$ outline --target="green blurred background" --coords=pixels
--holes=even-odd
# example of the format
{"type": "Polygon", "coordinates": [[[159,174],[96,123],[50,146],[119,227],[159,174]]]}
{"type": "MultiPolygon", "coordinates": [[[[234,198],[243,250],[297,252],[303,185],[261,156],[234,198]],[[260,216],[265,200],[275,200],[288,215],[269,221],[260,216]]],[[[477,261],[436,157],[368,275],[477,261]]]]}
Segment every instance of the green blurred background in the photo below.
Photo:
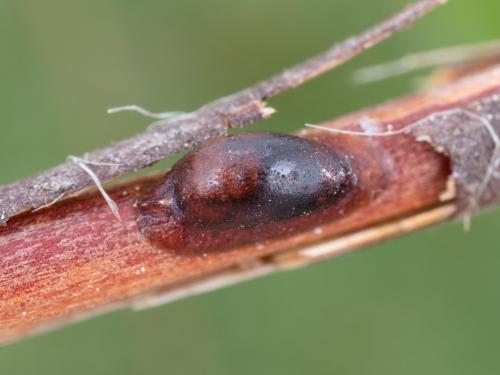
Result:
{"type": "MultiPolygon", "coordinates": [[[[500,214],[493,212],[474,219],[471,233],[464,233],[459,223],[444,225],[302,270],[280,274],[143,312],[121,311],[96,318],[0,349],[0,374],[307,374],[498,374],[500,370],[500,254],[497,242],[500,214]]],[[[72,1],[0,0],[0,183],[10,182],[64,161],[68,154],[78,155],[141,131],[150,121],[135,114],[105,115],[107,107],[136,103],[155,111],[194,109],[210,100],[236,91],[326,48],[333,42],[360,31],[402,7],[407,0],[214,0],[72,1]]],[[[448,6],[439,10],[412,28],[337,70],[270,102],[280,112],[270,121],[254,125],[251,129],[298,130],[306,122],[317,122],[412,91],[417,74],[357,87],[350,78],[355,69],[426,49],[500,38],[499,0],[452,0],[448,6]]]]}

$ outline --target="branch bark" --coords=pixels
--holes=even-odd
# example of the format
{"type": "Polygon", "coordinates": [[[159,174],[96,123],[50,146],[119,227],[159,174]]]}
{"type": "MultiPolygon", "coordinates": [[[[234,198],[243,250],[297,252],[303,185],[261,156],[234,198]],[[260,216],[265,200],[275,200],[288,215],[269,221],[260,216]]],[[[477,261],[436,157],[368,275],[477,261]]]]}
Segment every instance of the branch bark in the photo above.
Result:
{"type": "MultiPolygon", "coordinates": [[[[379,43],[393,34],[407,27],[440,5],[444,4],[447,0],[421,0],[409,6],[399,13],[358,36],[350,38],[334,46],[322,54],[254,86],[228,97],[220,99],[203,107],[192,113],[176,117],[165,124],[105,148],[87,154],[85,158],[90,164],[95,175],[103,182],[151,165],[164,158],[212,137],[223,134],[230,128],[240,128],[269,117],[275,111],[266,105],[266,100],[282,92],[298,86],[349,60],[365,50],[379,43]]],[[[93,184],[93,180],[77,164],[68,162],[24,180],[0,187],[0,225],[5,223],[12,217],[20,213],[36,209],[77,192],[93,184]]]]}
{"type": "Polygon", "coordinates": [[[500,201],[498,173],[491,178],[485,191],[490,192],[478,197],[478,190],[465,190],[465,196],[460,193],[476,175],[484,182],[486,166],[497,165],[497,155],[490,137],[484,137],[480,126],[466,118],[457,123],[442,115],[456,110],[475,113],[488,119],[496,131],[500,131],[500,108],[495,105],[486,108],[483,103],[497,103],[500,93],[500,66],[454,83],[324,123],[328,129],[358,130],[367,118],[380,129],[394,128],[396,135],[384,137],[368,137],[337,134],[317,129],[302,130],[299,135],[350,151],[362,172],[360,179],[382,181],[377,185],[367,185],[370,198],[345,215],[311,230],[233,248],[222,252],[190,253],[182,249],[160,250],[151,245],[139,232],[136,221],[136,202],[150,185],[158,183],[159,175],[116,186],[109,192],[120,210],[122,222],[117,221],[98,192],[91,192],[57,203],[46,209],[12,218],[0,231],[0,342],[5,343],[96,314],[127,306],[144,308],[276,271],[302,266],[454,217],[458,213],[467,212],[472,197],[476,197],[477,207],[485,208],[500,201]],[[479,162],[464,183],[457,171],[455,150],[463,150],[464,135],[476,137],[476,148],[483,148],[489,152],[478,154],[479,162]],[[453,141],[439,137],[439,129],[448,129],[450,123],[465,131],[468,125],[477,131],[455,134],[453,141]]]}

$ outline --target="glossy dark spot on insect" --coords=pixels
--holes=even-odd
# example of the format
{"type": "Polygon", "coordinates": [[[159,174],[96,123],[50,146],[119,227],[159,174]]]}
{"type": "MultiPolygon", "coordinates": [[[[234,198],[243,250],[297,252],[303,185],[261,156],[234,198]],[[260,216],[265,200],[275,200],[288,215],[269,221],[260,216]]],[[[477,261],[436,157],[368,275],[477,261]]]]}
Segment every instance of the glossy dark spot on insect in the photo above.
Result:
{"type": "Polygon", "coordinates": [[[324,214],[315,221],[315,215],[333,206],[334,210],[330,209],[329,218],[342,211],[356,183],[356,178],[347,160],[325,145],[296,136],[268,133],[245,133],[237,135],[221,137],[210,140],[186,155],[166,175],[163,181],[140,202],[138,220],[141,231],[149,239],[161,248],[198,250],[221,249],[244,243],[256,241],[311,227],[325,219],[324,214]]]}

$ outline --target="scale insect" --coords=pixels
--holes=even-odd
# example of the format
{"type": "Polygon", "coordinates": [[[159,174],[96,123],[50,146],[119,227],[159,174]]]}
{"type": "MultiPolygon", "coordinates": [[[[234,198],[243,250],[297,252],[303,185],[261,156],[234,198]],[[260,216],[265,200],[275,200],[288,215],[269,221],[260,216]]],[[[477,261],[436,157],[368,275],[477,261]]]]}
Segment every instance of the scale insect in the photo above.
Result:
{"type": "Polygon", "coordinates": [[[235,245],[278,236],[298,230],[308,229],[321,223],[327,215],[329,219],[343,214],[349,202],[355,195],[357,179],[349,160],[326,145],[307,139],[290,135],[271,133],[243,133],[238,135],[219,137],[208,141],[185,156],[167,173],[162,182],[139,203],[138,221],[141,232],[150,240],[161,248],[170,249],[187,249],[197,251],[226,248],[235,245]]]}

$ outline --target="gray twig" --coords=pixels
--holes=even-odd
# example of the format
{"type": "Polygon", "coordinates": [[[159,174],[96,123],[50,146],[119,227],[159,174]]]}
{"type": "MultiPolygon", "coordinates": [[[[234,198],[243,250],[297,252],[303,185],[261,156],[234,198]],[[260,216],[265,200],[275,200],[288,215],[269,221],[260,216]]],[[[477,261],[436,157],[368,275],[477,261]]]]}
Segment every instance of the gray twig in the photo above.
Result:
{"type": "MultiPolygon", "coordinates": [[[[348,39],[334,46],[327,51],[250,88],[208,104],[194,112],[177,116],[163,125],[157,126],[126,140],[114,144],[108,147],[86,154],[85,160],[92,164],[95,177],[103,182],[149,166],[164,158],[212,137],[224,134],[229,128],[240,128],[266,118],[273,114],[274,110],[266,105],[266,100],[282,92],[294,88],[343,63],[399,31],[404,29],[440,5],[444,4],[447,0],[420,0],[407,7],[399,13],[359,35],[348,39]]],[[[6,223],[9,218],[23,212],[35,209],[48,204],[62,195],[67,196],[77,192],[93,184],[92,178],[75,163],[67,162],[29,178],[8,185],[0,186],[0,224],[6,223]]]]}

